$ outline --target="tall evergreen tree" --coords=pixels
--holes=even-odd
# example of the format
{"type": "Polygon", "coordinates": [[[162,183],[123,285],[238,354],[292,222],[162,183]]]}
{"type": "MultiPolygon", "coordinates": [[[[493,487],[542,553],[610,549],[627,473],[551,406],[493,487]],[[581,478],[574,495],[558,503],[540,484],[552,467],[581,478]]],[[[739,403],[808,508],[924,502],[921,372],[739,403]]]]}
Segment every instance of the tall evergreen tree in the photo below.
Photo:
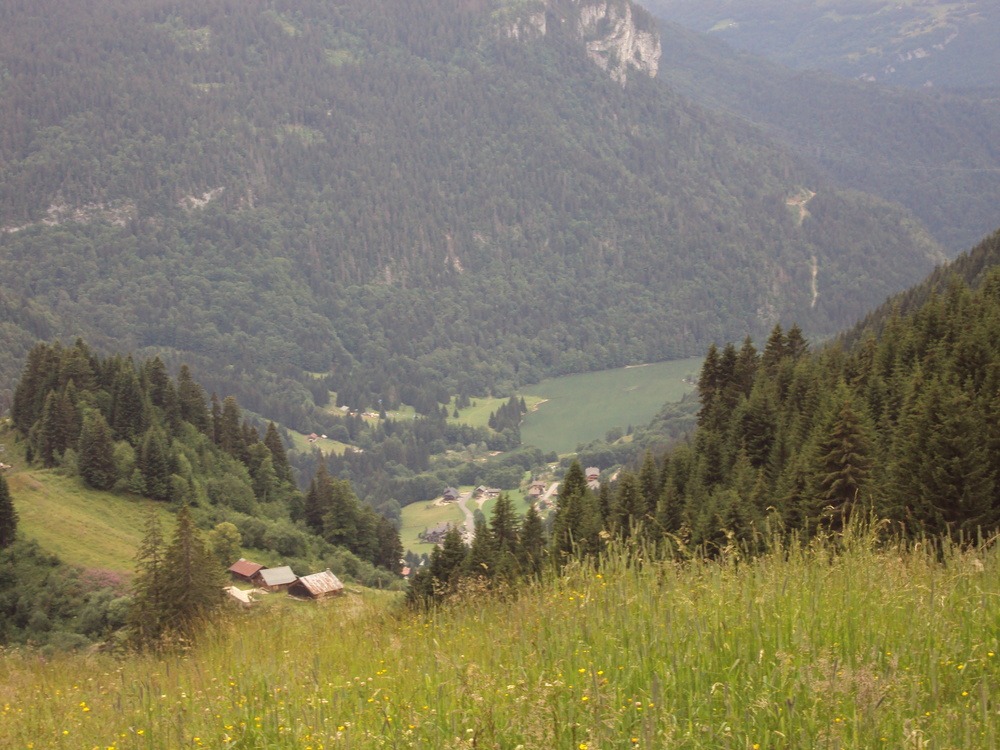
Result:
{"type": "Polygon", "coordinates": [[[533,502],[529,507],[521,523],[520,538],[520,544],[518,548],[518,557],[520,569],[524,575],[537,575],[541,570],[544,562],[547,543],[545,536],[544,522],[533,502]]]}
{"type": "Polygon", "coordinates": [[[585,476],[578,460],[574,459],[564,478],[559,494],[558,507],[553,524],[551,545],[554,552],[559,559],[578,553],[583,555],[598,552],[600,544],[599,535],[601,528],[600,514],[595,501],[587,485],[585,476]]]}
{"type": "Polygon", "coordinates": [[[78,464],[80,475],[89,486],[99,490],[108,490],[113,487],[118,477],[114,457],[114,445],[109,427],[99,410],[88,410],[85,415],[78,445],[78,464]]]}
{"type": "Polygon", "coordinates": [[[5,475],[0,470],[0,550],[4,549],[12,544],[16,537],[17,533],[18,517],[5,475]]]}
{"type": "Polygon", "coordinates": [[[165,624],[164,584],[168,575],[164,560],[165,542],[157,513],[151,511],[147,518],[144,535],[136,553],[136,571],[131,583],[132,593],[132,603],[128,619],[132,642],[139,647],[147,647],[155,644],[163,635],[165,624]]]}
{"type": "Polygon", "coordinates": [[[178,373],[176,390],[178,403],[178,407],[181,419],[194,425],[199,431],[204,432],[208,431],[210,419],[205,400],[205,393],[201,386],[194,380],[187,364],[182,364],[178,373]]]}
{"type": "Polygon", "coordinates": [[[192,637],[201,626],[222,604],[222,590],[225,583],[223,569],[206,547],[192,521],[189,508],[186,504],[178,511],[174,536],[163,557],[162,605],[161,620],[166,631],[174,632],[186,637],[192,637]]]}
{"type": "Polygon", "coordinates": [[[270,451],[272,455],[272,461],[275,473],[280,481],[287,482],[294,485],[294,476],[287,457],[287,450],[274,422],[273,421],[268,423],[264,439],[264,443],[270,451]]]}
{"type": "Polygon", "coordinates": [[[836,415],[828,432],[818,444],[816,459],[816,489],[809,513],[810,525],[822,523],[834,530],[840,530],[847,521],[852,508],[868,478],[871,462],[869,453],[870,441],[867,430],[862,420],[848,399],[842,399],[836,415]]]}
{"type": "Polygon", "coordinates": [[[158,428],[150,428],[143,437],[137,459],[137,467],[142,477],[145,495],[154,499],[167,501],[171,499],[171,470],[168,450],[164,436],[158,428]]]}

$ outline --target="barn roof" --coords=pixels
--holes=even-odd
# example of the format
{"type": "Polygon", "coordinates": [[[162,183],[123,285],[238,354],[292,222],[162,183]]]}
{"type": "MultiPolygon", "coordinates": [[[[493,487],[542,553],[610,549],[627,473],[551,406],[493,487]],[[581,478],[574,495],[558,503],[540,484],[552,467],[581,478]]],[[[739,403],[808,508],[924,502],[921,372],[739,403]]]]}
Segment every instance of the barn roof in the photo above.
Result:
{"type": "Polygon", "coordinates": [[[243,558],[241,558],[228,569],[230,573],[247,577],[247,578],[251,577],[260,570],[264,568],[264,566],[250,561],[243,558]]]}
{"type": "Polygon", "coordinates": [[[325,571],[298,578],[298,583],[306,587],[313,596],[317,596],[341,590],[345,587],[336,576],[329,569],[325,571]]]}
{"type": "Polygon", "coordinates": [[[298,577],[294,574],[289,566],[283,566],[281,567],[264,569],[259,572],[266,586],[274,586],[293,583],[298,577]]]}

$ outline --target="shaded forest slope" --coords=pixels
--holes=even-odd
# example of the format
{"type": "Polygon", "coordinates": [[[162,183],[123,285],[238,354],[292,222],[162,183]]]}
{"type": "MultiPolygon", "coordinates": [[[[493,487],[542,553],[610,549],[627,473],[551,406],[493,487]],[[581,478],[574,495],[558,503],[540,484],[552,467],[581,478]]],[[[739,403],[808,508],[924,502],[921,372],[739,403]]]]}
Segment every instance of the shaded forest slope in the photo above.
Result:
{"type": "MultiPolygon", "coordinates": [[[[708,342],[767,330],[775,321],[796,318],[811,334],[830,334],[891,293],[916,281],[942,256],[907,211],[862,194],[839,192],[746,125],[705,112],[645,73],[630,69],[623,87],[586,54],[601,28],[583,30],[573,3],[426,2],[416,11],[390,2],[251,0],[237,6],[218,0],[100,0],[83,9],[66,0],[13,1],[0,8],[0,253],[5,267],[0,292],[9,303],[12,359],[33,335],[84,335],[95,347],[159,355],[170,368],[186,360],[208,390],[237,394],[245,407],[303,429],[313,428],[330,389],[354,407],[445,398],[450,393],[502,392],[547,375],[671,358],[700,352],[708,342]],[[804,220],[785,204],[805,187],[816,192],[804,220]],[[811,281],[816,266],[820,294],[814,299],[811,281]]],[[[653,21],[637,8],[631,23],[648,31],[653,21]]]]}

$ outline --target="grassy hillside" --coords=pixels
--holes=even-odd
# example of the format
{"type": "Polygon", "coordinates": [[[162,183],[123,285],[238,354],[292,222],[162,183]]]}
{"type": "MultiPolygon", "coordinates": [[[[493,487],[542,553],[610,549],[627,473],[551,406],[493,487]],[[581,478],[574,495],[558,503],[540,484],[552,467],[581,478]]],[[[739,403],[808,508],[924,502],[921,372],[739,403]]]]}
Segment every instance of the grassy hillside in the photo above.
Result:
{"type": "Polygon", "coordinates": [[[150,510],[158,513],[165,528],[173,528],[173,514],[164,503],[131,496],[124,496],[88,489],[79,478],[63,476],[52,470],[18,472],[7,476],[19,518],[19,532],[21,536],[35,539],[47,551],[56,555],[67,564],[126,573],[134,571],[134,557],[150,510]]]}
{"type": "Polygon", "coordinates": [[[99,748],[165,750],[187,747],[295,749],[400,747],[557,749],[642,748],[994,748],[1000,739],[1000,713],[994,698],[1000,689],[1000,557],[996,548],[934,551],[925,545],[874,552],[869,537],[849,537],[841,556],[827,543],[787,549],[752,562],[733,554],[723,561],[639,566],[618,555],[598,569],[574,568],[509,602],[481,600],[420,615],[395,609],[394,599],[350,596],[321,607],[306,605],[220,623],[195,649],[176,655],[121,658],[97,653],[40,660],[27,653],[6,653],[0,660],[0,745],[6,748],[99,748]]]}

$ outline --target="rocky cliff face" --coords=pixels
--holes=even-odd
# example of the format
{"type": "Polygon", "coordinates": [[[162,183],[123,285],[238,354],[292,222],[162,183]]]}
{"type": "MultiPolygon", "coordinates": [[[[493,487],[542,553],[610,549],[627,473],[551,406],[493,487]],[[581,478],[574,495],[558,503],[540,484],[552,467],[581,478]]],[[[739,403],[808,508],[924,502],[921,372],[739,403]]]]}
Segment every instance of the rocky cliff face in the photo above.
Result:
{"type": "Polygon", "coordinates": [[[501,25],[503,33],[513,38],[527,40],[545,36],[555,23],[574,32],[585,46],[589,57],[616,81],[624,86],[630,72],[638,72],[654,77],[657,73],[661,54],[660,37],[651,16],[628,0],[546,0],[542,2],[508,7],[508,15],[501,25]]]}

